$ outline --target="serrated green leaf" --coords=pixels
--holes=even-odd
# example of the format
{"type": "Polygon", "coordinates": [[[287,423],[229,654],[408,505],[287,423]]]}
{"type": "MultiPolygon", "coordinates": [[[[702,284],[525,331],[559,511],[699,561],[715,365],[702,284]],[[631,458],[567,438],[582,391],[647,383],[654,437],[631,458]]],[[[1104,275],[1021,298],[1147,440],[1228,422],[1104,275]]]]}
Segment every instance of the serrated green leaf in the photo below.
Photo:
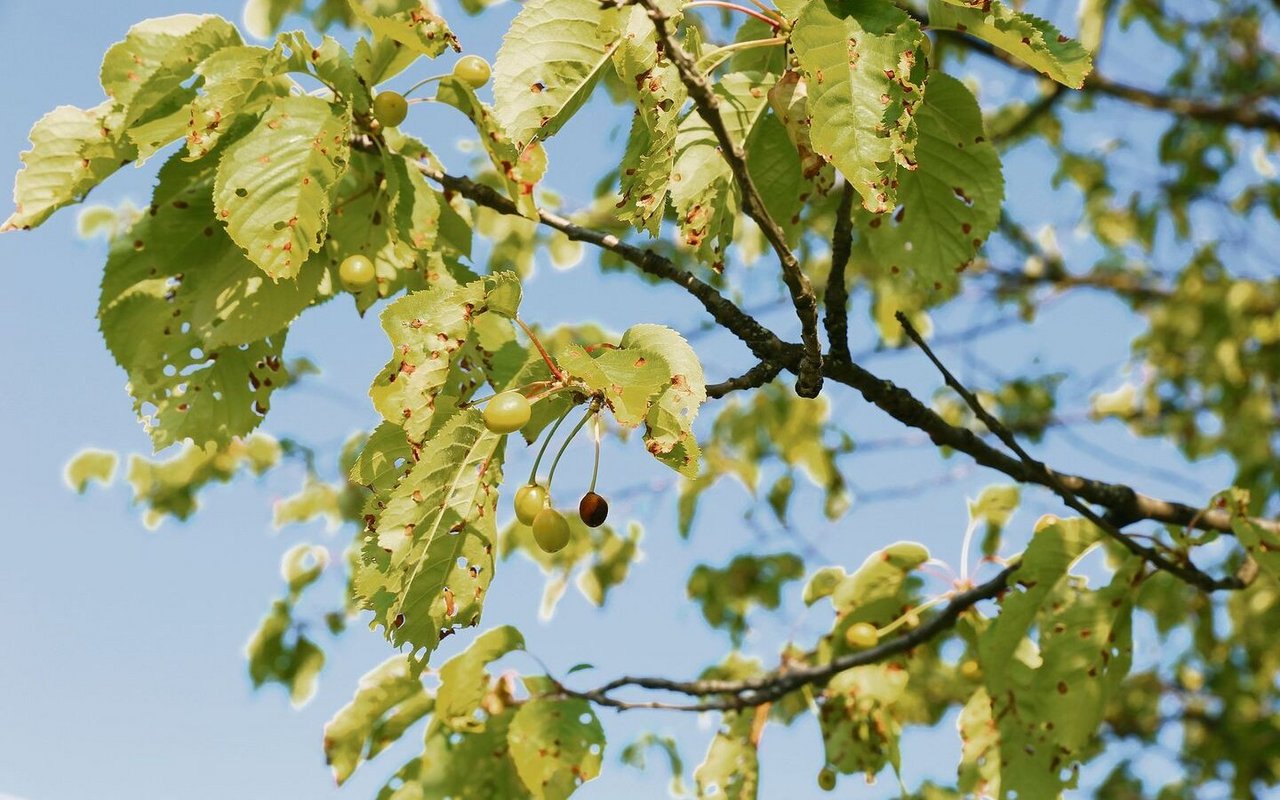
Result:
{"type": "Polygon", "coordinates": [[[490,107],[479,100],[470,86],[451,76],[440,81],[436,99],[460,110],[471,120],[479,135],[480,143],[488,154],[496,172],[503,182],[509,197],[516,205],[520,214],[530,219],[538,219],[536,206],[533,196],[534,187],[544,174],[546,167],[546,156],[540,144],[533,144],[518,150],[507,132],[499,123],[490,107]]]}
{"type": "Polygon", "coordinates": [[[669,377],[667,386],[653,403],[646,415],[645,443],[649,452],[681,473],[689,476],[696,475],[699,467],[697,443],[692,430],[692,424],[706,398],[705,380],[701,363],[693,349],[679,333],[664,326],[652,324],[638,324],[625,331],[618,345],[625,350],[638,349],[655,354],[664,364],[669,377]]]}
{"type": "Polygon", "coordinates": [[[412,52],[434,59],[449,48],[460,51],[457,40],[444,19],[432,11],[425,2],[410,10],[381,14],[371,11],[359,0],[348,0],[351,10],[356,18],[370,29],[375,37],[389,39],[399,43],[412,52]]]}
{"type": "Polygon", "coordinates": [[[425,738],[423,754],[407,763],[377,795],[378,800],[424,800],[428,798],[452,798],[456,800],[494,800],[498,798],[520,798],[529,796],[511,760],[508,733],[516,708],[508,706],[499,713],[487,715],[483,729],[464,734],[453,732],[446,728],[436,728],[425,738]]]}
{"type": "Polygon", "coordinates": [[[811,118],[809,111],[808,86],[802,74],[793,70],[787,70],[768,93],[768,101],[777,119],[781,123],[799,158],[801,175],[812,184],[817,194],[826,194],[835,182],[832,167],[814,149],[810,134],[811,118]]]}
{"type": "Polygon", "coordinates": [[[268,409],[271,393],[288,382],[288,371],[282,359],[285,326],[313,300],[324,269],[310,264],[295,281],[272,283],[245,257],[217,223],[210,197],[213,163],[187,163],[176,155],[162,168],[149,212],[141,216],[129,231],[113,240],[103,279],[99,313],[103,336],[116,361],[127,371],[136,409],[148,428],[157,449],[189,437],[198,443],[224,443],[254,429],[268,409]]]}
{"type": "Polygon", "coordinates": [[[391,718],[402,717],[401,722],[412,722],[407,717],[420,718],[430,711],[430,698],[405,656],[396,654],[360,678],[353,700],[341,709],[325,724],[323,746],[327,763],[331,766],[336,780],[340,785],[348,779],[360,762],[374,746],[377,726],[391,718]]]}
{"type": "MultiPolygon", "coordinates": [[[[671,197],[684,243],[695,250],[698,259],[715,267],[722,266],[726,250],[732,240],[740,199],[739,190],[712,130],[696,111],[690,111],[680,122],[675,145],[676,159],[671,189],[671,197]]],[[[776,82],[776,76],[759,73],[729,73],[714,86],[720,100],[721,116],[732,139],[744,147],[767,110],[767,89],[776,82]]]]}
{"type": "Polygon", "coordinates": [[[439,670],[440,683],[436,693],[435,715],[431,725],[443,725],[460,732],[475,731],[484,727],[484,722],[477,718],[476,713],[490,687],[491,676],[484,667],[512,651],[525,649],[524,638],[513,626],[505,625],[482,633],[462,652],[445,662],[439,670]]]}
{"type": "Polygon", "coordinates": [[[596,0],[527,0],[504,35],[493,69],[495,111],[519,151],[537,140],[544,140],[555,134],[584,103],[611,60],[621,40],[621,17],[618,9],[604,6],[596,0]]]}
{"type": "Polygon", "coordinates": [[[501,482],[503,437],[488,432],[479,410],[469,409],[450,417],[416,453],[417,459],[409,473],[384,497],[364,536],[360,565],[353,581],[364,608],[374,611],[373,624],[382,627],[394,645],[410,644],[420,664],[437,647],[442,631],[478,625],[485,594],[494,573],[496,486],[501,482]]]}
{"type": "Polygon", "coordinates": [[[605,742],[604,731],[590,704],[581,700],[549,700],[535,697],[520,706],[512,720],[508,733],[511,760],[530,795],[537,800],[565,800],[584,782],[594,779],[600,772],[605,742]]]}
{"type": "Polygon", "coordinates": [[[1072,88],[1080,89],[1092,68],[1092,59],[1088,51],[1078,42],[1065,37],[1049,22],[1033,15],[1013,10],[998,0],[929,0],[929,23],[931,28],[958,30],[981,39],[1009,53],[1050,78],[1072,88]]]}
{"type": "Polygon", "coordinates": [[[915,151],[916,167],[898,172],[897,213],[877,215],[860,213],[857,221],[875,262],[888,268],[892,274],[906,274],[919,289],[952,293],[960,273],[968,266],[999,220],[1004,193],[1000,159],[995,147],[985,139],[981,113],[975,98],[961,82],[940,72],[930,75],[927,98],[914,114],[918,135],[915,151]]]}
{"type": "Polygon", "coordinates": [[[15,211],[0,226],[0,232],[18,229],[30,229],[39,225],[58,209],[83,200],[90,190],[136,156],[136,147],[125,138],[122,116],[109,101],[87,110],[61,105],[38,120],[29,135],[33,148],[22,154],[23,167],[15,179],[14,195],[15,211]]]}
{"type": "Polygon", "coordinates": [[[817,153],[837,168],[853,185],[866,209],[877,214],[892,209],[895,201],[894,183],[901,169],[913,167],[916,133],[913,113],[924,97],[927,68],[920,26],[903,11],[881,0],[843,0],[831,3],[810,1],[795,20],[791,41],[807,83],[811,141],[817,153]]]}
{"type": "Polygon", "coordinates": [[[310,253],[317,251],[324,239],[334,190],[348,163],[350,119],[347,110],[315,97],[293,96],[275,99],[253,130],[227,148],[219,163],[214,186],[214,205],[232,240],[273,280],[297,277],[310,253]]]}
{"type": "Polygon", "coordinates": [[[579,381],[592,391],[603,392],[606,402],[619,424],[634,427],[644,420],[659,392],[670,384],[665,364],[657,353],[644,348],[618,349],[602,349],[593,355],[579,345],[569,345],[559,351],[556,357],[557,364],[574,379],[579,381]]]}
{"type": "Polygon", "coordinates": [[[183,84],[191,78],[198,64],[220,48],[240,46],[242,41],[233,24],[215,15],[182,14],[146,20],[131,27],[124,40],[113,45],[104,56],[100,74],[103,89],[123,112],[123,124],[127,129],[147,119],[150,113],[176,93],[183,92],[183,84]]]}
{"type": "Polygon", "coordinates": [[[115,452],[91,448],[87,448],[75,454],[64,467],[64,479],[69,486],[78,493],[83,494],[92,480],[105,485],[110,485],[114,477],[119,458],[115,452]]]}
{"type": "Polygon", "coordinates": [[[380,319],[393,347],[392,358],[374,381],[369,393],[375,406],[386,420],[400,424],[414,442],[421,441],[438,416],[443,419],[456,412],[461,390],[457,384],[471,381],[462,374],[461,356],[474,347],[475,318],[487,313],[509,318],[514,316],[520,295],[518,279],[509,271],[454,287],[439,286],[411,294],[388,306],[380,319]]]}
{"type": "Polygon", "coordinates": [[[203,79],[203,91],[190,105],[186,136],[188,160],[202,158],[214,149],[222,138],[242,116],[260,113],[275,99],[288,93],[291,82],[280,75],[287,65],[279,51],[255,46],[226,47],[212,54],[197,66],[196,71],[203,79]]]}

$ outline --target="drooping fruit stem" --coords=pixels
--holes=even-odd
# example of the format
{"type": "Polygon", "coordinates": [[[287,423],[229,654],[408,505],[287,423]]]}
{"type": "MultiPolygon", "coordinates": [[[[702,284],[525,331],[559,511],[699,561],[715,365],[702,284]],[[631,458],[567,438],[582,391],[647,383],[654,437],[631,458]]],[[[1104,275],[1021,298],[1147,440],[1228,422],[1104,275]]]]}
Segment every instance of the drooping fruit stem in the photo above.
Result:
{"type": "MultiPolygon", "coordinates": [[[[514,388],[514,390],[526,395],[532,402],[537,399],[547,396],[550,392],[529,394],[529,390],[537,388],[540,392],[554,382],[547,380],[539,380],[514,388]]],[[[463,403],[459,404],[459,408],[468,408],[486,402],[501,393],[499,392],[485,396],[469,400],[463,403]]],[[[555,387],[554,391],[565,387],[555,387]]]]}
{"type": "Polygon", "coordinates": [[[734,53],[752,49],[778,46],[787,43],[787,37],[777,36],[769,38],[756,40],[748,40],[725,45],[709,52],[702,56],[696,63],[697,68],[703,72],[709,72],[718,66],[734,53]]]}
{"type": "Polygon", "coordinates": [[[595,491],[597,483],[598,473],[601,457],[601,417],[597,414],[595,418],[594,433],[594,460],[591,480],[588,492],[590,493],[595,491]]]}
{"type": "Polygon", "coordinates": [[[739,12],[760,20],[777,30],[781,23],[779,19],[761,13],[753,9],[724,0],[694,0],[684,4],[681,8],[686,9],[697,7],[717,7],[739,12]]]}
{"type": "Polygon", "coordinates": [[[597,402],[593,401],[589,406],[586,412],[566,438],[553,461],[548,475],[547,488],[549,493],[556,469],[564,453],[577,434],[591,417],[598,412],[599,406],[597,402]]]}
{"type": "Polygon", "coordinates": [[[551,440],[558,429],[573,409],[571,405],[554,423],[544,439],[531,470],[528,482],[530,484],[536,484],[536,479],[537,471],[540,464],[551,440]]]}
{"type": "Polygon", "coordinates": [[[517,316],[515,320],[530,339],[549,368],[555,378],[561,382],[566,382],[566,375],[560,369],[551,358],[538,338],[527,324],[517,316]]]}
{"type": "Polygon", "coordinates": [[[416,83],[403,93],[403,97],[407,98],[416,90],[427,84],[441,80],[445,78],[450,77],[451,73],[446,73],[444,74],[436,75],[425,78],[416,83]]]}

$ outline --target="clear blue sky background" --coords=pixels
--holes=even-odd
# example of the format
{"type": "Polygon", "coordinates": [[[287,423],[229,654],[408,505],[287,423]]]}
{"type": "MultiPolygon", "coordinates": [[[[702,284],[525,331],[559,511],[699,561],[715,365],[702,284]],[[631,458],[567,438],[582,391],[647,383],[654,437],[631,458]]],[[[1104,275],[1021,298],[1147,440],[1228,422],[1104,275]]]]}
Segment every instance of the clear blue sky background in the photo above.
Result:
{"type": "MultiPolygon", "coordinates": [[[[350,697],[358,677],[390,654],[385,642],[358,623],[337,642],[318,632],[330,657],[317,696],[297,712],[277,686],[253,692],[243,662],[243,645],[272,598],[282,593],[278,557],[297,541],[319,541],[339,555],[351,532],[327,533],[321,525],[272,531],[270,504],[298,489],[303,469],[290,464],[263,478],[210,489],[193,521],[146,531],[121,484],[77,498],[61,482],[62,465],[83,445],[146,453],[150,444],[131,412],[122,374],[102,345],[94,317],[105,243],[76,239],[74,210],[59,213],[39,231],[0,236],[0,433],[8,466],[0,486],[0,794],[31,800],[367,798],[417,746],[417,734],[359,770],[346,789],[335,789],[320,750],[321,725],[350,697]]],[[[536,619],[543,576],[523,559],[502,564],[485,612],[484,625],[514,623],[525,632],[531,650],[559,671],[584,660],[599,668],[576,676],[584,685],[626,672],[691,676],[726,650],[727,637],[707,630],[682,590],[687,569],[699,560],[722,565],[736,550],[796,550],[795,536],[833,562],[853,568],[872,550],[901,538],[921,540],[954,565],[966,521],[965,500],[996,478],[956,458],[943,462],[929,446],[847,455],[841,465],[859,495],[852,514],[832,525],[820,517],[817,491],[801,489],[791,532],[762,514],[744,524],[745,491],[728,481],[705,497],[695,536],[687,543],[676,536],[672,476],[633,445],[610,447],[601,478],[608,493],[652,483],[656,490],[615,505],[614,519],[645,522],[644,559],[604,610],[593,609],[572,588],[549,623],[536,619]],[[927,494],[877,503],[884,489],[938,481],[927,494]]],[[[240,0],[135,0],[129,3],[0,1],[0,72],[8,77],[0,128],[0,182],[9,183],[31,123],[56,104],[94,105],[102,98],[96,75],[103,51],[140,18],[189,11],[215,12],[239,21],[240,0]]],[[[964,377],[991,384],[991,371],[1066,371],[1078,376],[1064,391],[1064,412],[1084,410],[1089,390],[1118,386],[1138,322],[1113,301],[1084,296],[1051,303],[1034,327],[1018,327],[943,350],[964,377]]],[[[277,396],[265,431],[314,443],[331,455],[348,434],[376,422],[363,392],[388,351],[374,314],[360,320],[345,299],[305,315],[289,338],[292,354],[312,357],[324,374],[277,396]]],[[[556,272],[543,256],[527,287],[525,316],[546,325],[595,319],[616,331],[643,320],[691,331],[705,318],[678,289],[644,289],[630,275],[599,275],[590,252],[577,268],[556,272]]],[[[1130,481],[1150,491],[1199,501],[1229,480],[1229,466],[1216,462],[1187,471],[1192,486],[1133,470],[1107,450],[1182,470],[1174,449],[1158,443],[1117,444],[1122,428],[1109,425],[1052,437],[1038,451],[1059,467],[1130,481]]],[[[645,775],[616,762],[622,747],[641,729],[675,734],[691,767],[700,761],[716,720],[652,712],[603,715],[610,741],[604,777],[581,790],[581,798],[664,796],[667,776],[659,758],[645,775]]],[[[599,103],[552,142],[550,185],[574,208],[590,200],[592,180],[621,146],[615,131],[628,114],[599,103]]],[[[819,729],[809,718],[788,729],[771,724],[763,737],[762,798],[818,796],[813,779],[822,761],[819,729]]],[[[1069,257],[1092,255],[1069,235],[1080,207],[1070,192],[1050,194],[1044,150],[1030,146],[1006,162],[1014,203],[1037,203],[1057,222],[1069,257]]],[[[809,643],[830,624],[826,608],[805,611],[793,595],[779,615],[753,632],[745,649],[771,663],[788,632],[809,643]]],[[[909,735],[904,757],[906,782],[953,780],[957,738],[946,722],[937,734],[909,735]]],[[[427,140],[456,168],[467,162],[454,144],[466,131],[442,109],[418,105],[407,128],[427,140]]],[[[833,410],[857,440],[873,440],[905,433],[850,392],[832,392],[833,410]]],[[[446,7],[466,49],[491,58],[513,7],[508,4],[476,21],[446,7]]],[[[93,201],[146,203],[158,158],[142,169],[127,168],[93,195],[93,201]]],[[[709,335],[697,341],[711,380],[749,366],[749,354],[731,340],[709,335]]],[[[917,354],[878,356],[871,365],[929,395],[939,382],[917,354]]],[[[961,302],[935,318],[938,332],[954,332],[1005,313],[986,303],[961,302]]],[[[896,783],[887,773],[870,789],[857,777],[841,779],[842,795],[893,797],[896,783]]],[[[1138,34],[1115,62],[1126,70],[1157,59],[1138,34]]],[[[1057,504],[1034,493],[1013,523],[1017,532],[1057,504]]],[[[875,345],[875,335],[864,313],[854,315],[855,351],[875,345]]],[[[329,606],[342,588],[334,568],[309,606],[329,606]]],[[[585,447],[564,474],[565,486],[584,481],[589,459],[585,447]]],[[[1159,117],[1127,116],[1141,143],[1159,117]]],[[[444,643],[437,664],[467,644],[469,631],[444,643]]],[[[517,653],[502,664],[531,673],[538,668],[530,657],[517,653]]],[[[999,82],[988,86],[988,104],[1019,87],[999,82]]],[[[1155,659],[1158,645],[1149,635],[1139,642],[1140,659],[1155,659]]],[[[771,313],[767,319],[793,334],[789,314],[771,313]]],[[[509,473],[527,468],[527,453],[516,453],[509,473]]],[[[411,72],[416,78],[438,70],[425,62],[411,72]]],[[[1094,145],[1089,130],[1071,134],[1094,145]]],[[[753,302],[777,295],[768,287],[753,302]]]]}

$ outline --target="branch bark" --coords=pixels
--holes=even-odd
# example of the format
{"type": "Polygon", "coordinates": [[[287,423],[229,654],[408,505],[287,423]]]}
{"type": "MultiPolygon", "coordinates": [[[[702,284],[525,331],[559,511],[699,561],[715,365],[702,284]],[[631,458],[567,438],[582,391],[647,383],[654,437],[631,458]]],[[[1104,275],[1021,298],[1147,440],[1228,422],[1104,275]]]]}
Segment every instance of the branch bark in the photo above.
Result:
{"type": "Polygon", "coordinates": [[[851,183],[845,181],[837,210],[832,239],[831,265],[824,297],[824,324],[827,331],[830,351],[833,357],[851,361],[848,337],[848,292],[846,282],[846,269],[851,256],[853,227],[852,214],[855,191],[851,183]]]}

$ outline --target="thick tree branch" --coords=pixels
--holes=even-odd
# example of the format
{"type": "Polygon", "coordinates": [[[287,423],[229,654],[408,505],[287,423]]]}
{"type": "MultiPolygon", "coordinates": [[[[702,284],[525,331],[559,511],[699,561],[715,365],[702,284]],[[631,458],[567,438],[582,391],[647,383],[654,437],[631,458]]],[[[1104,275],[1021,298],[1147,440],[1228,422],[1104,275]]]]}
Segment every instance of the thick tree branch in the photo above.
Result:
{"type": "Polygon", "coordinates": [[[1038,482],[1053,490],[1068,506],[1082,515],[1119,544],[1157,568],[1175,575],[1185,582],[1207,592],[1241,588],[1244,584],[1235,577],[1216,579],[1200,570],[1188,560],[1184,563],[1175,563],[1154,549],[1143,545],[1121,532],[1119,520],[1110,513],[1104,518],[1083,502],[1047,465],[1031,456],[1021,445],[1014,434],[986,409],[974,394],[957,379],[941,361],[911,324],[906,315],[899,311],[895,316],[907,335],[926,355],[943,377],[946,384],[961,397],[993,434],[1013,452],[1027,469],[1039,478],[1038,482]]]}
{"type": "Polygon", "coordinates": [[[848,338],[848,293],[846,279],[846,269],[851,256],[853,227],[852,214],[855,191],[850,182],[845,181],[836,214],[832,239],[831,265],[824,297],[824,323],[828,336],[830,351],[833,357],[846,360],[851,360],[848,338]]]}
{"type": "Polygon", "coordinates": [[[732,378],[719,383],[707,385],[706,389],[708,398],[720,398],[734,391],[761,387],[775,379],[783,368],[782,364],[775,361],[766,360],[759,363],[738,377],[732,378]]]}
{"type": "Polygon", "coordinates": [[[980,602],[994,598],[1008,587],[1018,568],[1015,563],[984,583],[955,595],[942,611],[926,620],[917,628],[867,649],[843,655],[824,664],[789,666],[762,676],[737,681],[719,680],[679,681],[654,677],[623,677],[592,690],[580,691],[561,686],[559,690],[563,696],[580,698],[602,706],[623,710],[644,708],[689,711],[735,710],[757,706],[773,701],[804,686],[821,686],[840,673],[857,666],[878,663],[923,644],[953,626],[963,612],[980,602]],[[716,697],[695,703],[668,703],[653,701],[625,701],[612,696],[618,690],[631,687],[698,697],[716,697]]]}
{"type": "Polygon", "coordinates": [[[801,323],[803,354],[797,369],[796,393],[803,397],[816,397],[822,386],[822,354],[818,331],[817,301],[812,286],[787,242],[784,232],[768,211],[749,173],[743,149],[731,136],[720,113],[720,100],[707,76],[697,68],[695,60],[676,41],[668,18],[657,5],[656,0],[635,0],[647,13],[654,25],[659,43],[677,69],[698,113],[714,133],[723,157],[730,168],[743,196],[744,211],[757,224],[775,252],[782,268],[782,275],[801,323]]]}

